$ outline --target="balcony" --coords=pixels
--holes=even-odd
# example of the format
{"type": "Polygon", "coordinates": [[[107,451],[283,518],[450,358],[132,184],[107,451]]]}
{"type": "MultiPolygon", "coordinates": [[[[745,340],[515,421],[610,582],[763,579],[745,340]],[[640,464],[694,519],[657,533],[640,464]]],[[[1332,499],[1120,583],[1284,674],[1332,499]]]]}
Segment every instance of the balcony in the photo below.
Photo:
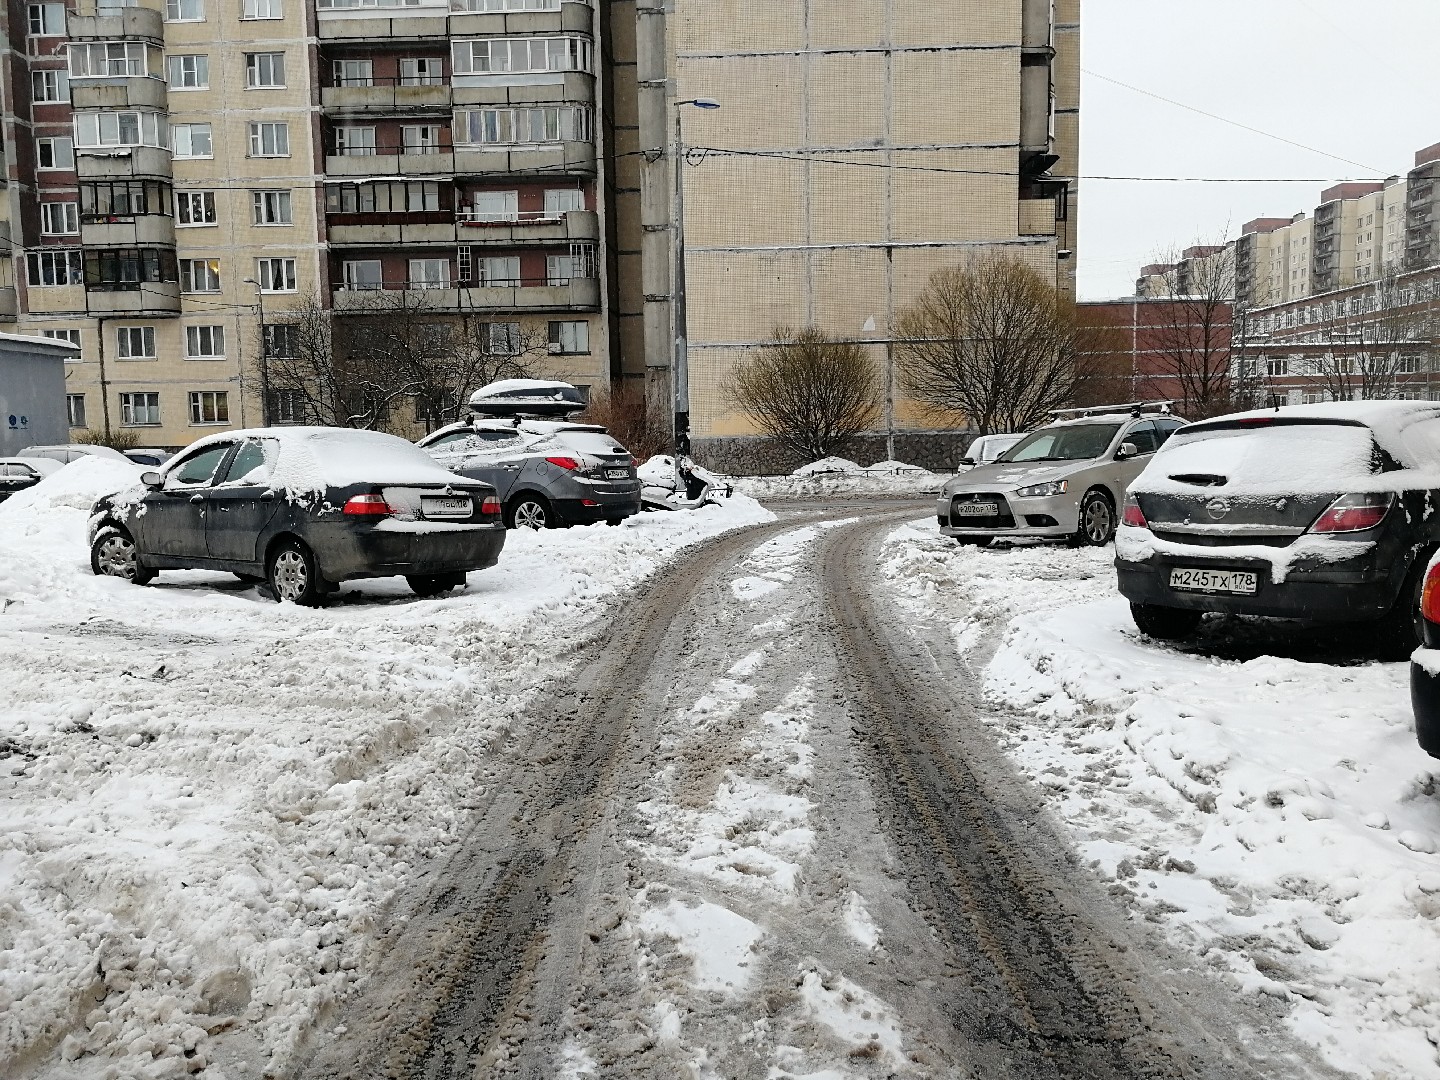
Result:
{"type": "Polygon", "coordinates": [[[454,173],[458,176],[502,177],[515,175],[566,176],[593,177],[596,173],[595,148],[591,142],[564,142],[562,143],[517,146],[497,146],[493,149],[482,149],[474,145],[457,146],[454,155],[454,173]]]}
{"type": "Polygon", "coordinates": [[[180,287],[178,282],[132,282],[112,284],[87,285],[85,289],[86,308],[92,316],[153,317],[171,317],[180,315],[180,287]]]}
{"type": "Polygon", "coordinates": [[[402,84],[400,78],[373,78],[365,85],[330,86],[321,88],[321,106],[327,113],[342,114],[361,114],[388,111],[397,111],[409,113],[448,112],[451,107],[451,87],[447,84],[402,84]]]}
{"type": "Polygon", "coordinates": [[[169,178],[172,174],[171,154],[169,150],[147,146],[121,146],[106,148],[77,148],[75,152],[77,176],[81,180],[121,180],[139,177],[154,177],[169,178]]]}
{"type": "Polygon", "coordinates": [[[379,288],[347,289],[342,282],[334,285],[333,306],[335,311],[362,314],[368,310],[383,315],[383,297],[376,297],[378,292],[405,291],[423,309],[438,312],[471,313],[524,312],[534,313],[557,312],[594,313],[600,311],[600,291],[598,278],[575,278],[563,284],[550,284],[542,279],[525,279],[505,284],[458,287],[435,287],[430,283],[386,282],[379,288]]]}
{"type": "Polygon", "coordinates": [[[17,289],[13,286],[0,286],[0,318],[16,318],[19,313],[17,289]]]}
{"type": "Polygon", "coordinates": [[[378,179],[416,177],[442,177],[449,180],[455,171],[455,156],[449,153],[404,154],[391,151],[369,155],[328,155],[325,160],[326,177],[378,179]]]}
{"type": "Polygon", "coordinates": [[[427,213],[361,214],[327,213],[327,234],[332,247],[442,246],[449,247],[456,243],[456,227],[453,211],[427,213]]]}
{"type": "MultiPolygon", "coordinates": [[[[452,87],[452,97],[455,107],[521,105],[566,103],[594,105],[595,101],[595,76],[584,72],[568,71],[557,81],[524,85],[461,85],[452,87]]],[[[550,78],[561,73],[551,73],[550,78]]]]}
{"type": "Polygon", "coordinates": [[[462,210],[458,216],[459,242],[481,245],[498,245],[565,244],[576,241],[595,241],[599,239],[598,214],[593,211],[571,211],[563,213],[549,213],[542,211],[518,213],[513,219],[478,216],[471,210],[462,210]]]}
{"type": "Polygon", "coordinates": [[[165,81],[153,76],[138,76],[74,79],[70,82],[71,105],[76,110],[94,108],[103,109],[150,108],[164,110],[168,108],[168,90],[165,81]]]}
{"type": "Polygon", "coordinates": [[[111,41],[130,39],[142,39],[160,42],[164,39],[164,10],[136,6],[117,9],[113,14],[97,15],[78,15],[72,12],[67,15],[68,34],[71,39],[111,41]]]}
{"type": "Polygon", "coordinates": [[[474,9],[492,6],[480,0],[452,0],[449,31],[456,36],[475,36],[570,32],[589,34],[594,32],[594,14],[589,4],[578,2],[564,2],[547,11],[483,11],[474,9]]]}
{"type": "Polygon", "coordinates": [[[366,43],[393,42],[409,43],[430,38],[442,46],[446,43],[449,6],[444,0],[426,0],[422,3],[367,8],[331,6],[321,2],[316,11],[318,39],[325,41],[366,43]]]}
{"type": "Polygon", "coordinates": [[[82,284],[41,287],[32,286],[27,288],[26,311],[30,314],[84,313],[86,309],[86,293],[82,284]]]}
{"type": "Polygon", "coordinates": [[[167,215],[146,214],[142,215],[81,215],[81,245],[107,247],[160,246],[174,246],[176,242],[174,219],[167,215]]]}

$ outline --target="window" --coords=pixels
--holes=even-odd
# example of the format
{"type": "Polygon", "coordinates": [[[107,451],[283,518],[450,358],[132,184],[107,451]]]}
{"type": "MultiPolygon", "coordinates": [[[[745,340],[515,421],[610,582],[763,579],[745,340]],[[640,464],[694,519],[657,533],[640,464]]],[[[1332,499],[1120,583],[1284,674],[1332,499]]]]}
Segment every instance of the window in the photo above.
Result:
{"type": "Polygon", "coordinates": [[[485,326],[484,344],[488,353],[499,355],[518,355],[522,350],[520,323],[506,322],[504,323],[490,323],[485,326]]]}
{"type": "Polygon", "coordinates": [[[588,332],[590,323],[583,321],[551,321],[549,325],[549,349],[550,353],[569,354],[586,354],[590,353],[588,332]]]}
{"type": "Polygon", "coordinates": [[[87,288],[97,291],[138,291],[146,282],[177,282],[178,275],[174,249],[142,248],[97,249],[87,247],[84,251],[84,282],[87,288]]]}
{"type": "Polygon", "coordinates": [[[285,54],[282,52],[246,53],[246,86],[250,88],[276,88],[285,86],[285,54]]]}
{"type": "Polygon", "coordinates": [[[173,145],[173,158],[209,158],[213,156],[212,135],[211,124],[207,123],[176,124],[171,129],[173,145]]]}
{"type": "Polygon", "coordinates": [[[186,326],[186,357],[192,359],[206,359],[223,358],[225,354],[225,339],[223,326],[216,325],[186,326]]]}
{"type": "Polygon", "coordinates": [[[34,251],[27,253],[28,284],[33,287],[76,285],[83,283],[82,253],[74,248],[64,250],[34,251]]]}
{"type": "Polygon", "coordinates": [[[121,393],[121,424],[127,426],[158,426],[160,422],[159,394],[155,392],[121,393]]]}
{"type": "Polygon", "coordinates": [[[41,234],[52,235],[78,234],[79,230],[79,221],[78,202],[40,202],[41,224],[41,234]]]}
{"type": "Polygon", "coordinates": [[[510,257],[485,257],[478,260],[479,284],[491,286],[512,286],[520,284],[520,261],[518,256],[510,257]]]}
{"type": "Polygon", "coordinates": [[[585,210],[584,191],[574,188],[548,189],[544,191],[544,208],[547,216],[556,215],[572,211],[580,211],[585,210]]]}
{"type": "Polygon", "coordinates": [[[595,248],[588,244],[572,244],[568,255],[547,255],[547,285],[568,285],[572,279],[592,278],[596,276],[595,248]]]}
{"type": "Polygon", "coordinates": [[[72,428],[87,428],[85,406],[85,394],[67,394],[66,399],[68,426],[72,428]]]}
{"type": "Polygon", "coordinates": [[[256,260],[256,278],[262,292],[292,292],[297,290],[296,263],[295,258],[263,258],[256,260]]]}
{"type": "Polygon", "coordinates": [[[168,57],[169,89],[174,90],[205,89],[209,87],[208,72],[208,56],[200,54],[172,55],[168,57]]]}
{"type": "Polygon", "coordinates": [[[177,468],[173,464],[166,474],[165,484],[166,488],[202,485],[209,484],[218,468],[234,445],[233,441],[211,445],[180,460],[177,468]]]}
{"type": "Polygon", "coordinates": [[[1266,360],[1266,374],[1271,377],[1280,376],[1284,376],[1289,374],[1289,364],[1288,357],[1268,357],[1266,360]]]}
{"type": "Polygon", "coordinates": [[[344,59],[334,61],[333,70],[335,86],[340,87],[365,87],[373,85],[373,61],[369,59],[344,59]]]}
{"type": "Polygon", "coordinates": [[[155,338],[155,330],[153,326],[122,326],[117,328],[117,356],[121,359],[156,359],[155,338]]]}
{"type": "Polygon", "coordinates": [[[298,328],[294,324],[271,323],[264,326],[264,355],[268,358],[293,358],[299,356],[298,328]]]}
{"type": "Polygon", "coordinates": [[[471,216],[476,220],[485,221],[518,221],[518,191],[513,191],[473,192],[471,216]]]}
{"type": "Polygon", "coordinates": [[[65,32],[65,6],[61,3],[39,3],[27,5],[28,33],[32,36],[63,36],[65,32]]]}
{"type": "Polygon", "coordinates": [[[79,112],[74,118],[76,146],[85,147],[134,146],[143,145],[164,148],[167,144],[166,118],[161,114],[153,112],[120,111],[116,112],[79,112]]]}
{"type": "Polygon", "coordinates": [[[68,81],[68,73],[62,68],[32,72],[32,98],[35,103],[66,102],[70,100],[68,81]]]}
{"type": "MultiPolygon", "coordinates": [[[[42,336],[53,340],[65,342],[74,346],[79,350],[82,342],[80,329],[50,329],[41,331],[42,336]]],[[[78,353],[66,362],[78,362],[80,358],[78,353]]]]}
{"type": "Polygon", "coordinates": [[[440,85],[444,82],[442,58],[404,58],[399,61],[400,86],[440,85]]]}
{"type": "Polygon", "coordinates": [[[450,287],[450,267],[448,259],[409,259],[408,284],[411,289],[441,289],[450,287]]]}
{"type": "Polygon", "coordinates": [[[242,19],[249,20],[279,19],[283,17],[281,4],[281,0],[243,0],[242,11],[242,19]]]}
{"type": "Polygon", "coordinates": [[[274,424],[302,424],[306,422],[307,414],[305,398],[302,391],[291,389],[272,390],[269,414],[270,422],[274,424]]]}
{"type": "Polygon", "coordinates": [[[352,126],[348,125],[335,128],[335,153],[341,156],[373,156],[376,152],[376,129],[372,126],[352,126]]]}
{"type": "Polygon", "coordinates": [[[218,259],[201,259],[187,258],[179,260],[179,268],[181,291],[187,293],[221,292],[219,264],[218,259]]]}
{"type": "Polygon", "coordinates": [[[326,208],[328,213],[363,214],[436,211],[448,209],[448,185],[443,189],[436,181],[378,181],[368,183],[337,185],[328,185],[326,193],[326,208]]]}
{"type": "Polygon", "coordinates": [[[288,124],[283,122],[259,122],[249,124],[249,157],[289,157],[288,124]]]}
{"type": "Polygon", "coordinates": [[[587,108],[567,106],[545,106],[529,108],[491,108],[458,110],[455,115],[455,138],[458,143],[475,145],[498,144],[532,144],[565,141],[589,141],[591,137],[590,113],[587,108]]]}
{"type": "Polygon", "coordinates": [[[590,71],[592,47],[588,39],[576,37],[526,37],[522,38],[494,38],[452,42],[452,70],[457,75],[475,75],[556,71],[590,71]]]}
{"type": "Polygon", "coordinates": [[[203,226],[217,224],[215,191],[185,191],[176,193],[176,226],[203,226]]]}
{"type": "Polygon", "coordinates": [[[380,260],[348,260],[343,263],[343,287],[348,290],[373,290],[383,288],[383,270],[380,260]]]}
{"type": "Polygon", "coordinates": [[[149,73],[145,43],[132,41],[95,42],[71,43],[68,47],[69,75],[73,78],[88,78],[134,76],[143,76],[149,73]]]}
{"type": "Polygon", "coordinates": [[[74,166],[73,143],[71,137],[42,137],[35,139],[37,168],[43,170],[72,170],[74,166]]]}
{"type": "Polygon", "coordinates": [[[403,153],[411,155],[429,155],[441,153],[441,127],[437,125],[403,125],[401,129],[403,153]]]}
{"type": "Polygon", "coordinates": [[[174,22],[204,21],[204,5],[203,0],[166,0],[166,20],[174,22]]]}
{"type": "Polygon", "coordinates": [[[291,194],[290,190],[263,190],[252,192],[253,223],[257,225],[293,225],[291,194]]]}
{"type": "Polygon", "coordinates": [[[79,208],[81,222],[108,223],[133,220],[138,215],[171,216],[172,194],[170,184],[155,180],[119,180],[115,181],[84,181],[79,186],[79,208]]]}

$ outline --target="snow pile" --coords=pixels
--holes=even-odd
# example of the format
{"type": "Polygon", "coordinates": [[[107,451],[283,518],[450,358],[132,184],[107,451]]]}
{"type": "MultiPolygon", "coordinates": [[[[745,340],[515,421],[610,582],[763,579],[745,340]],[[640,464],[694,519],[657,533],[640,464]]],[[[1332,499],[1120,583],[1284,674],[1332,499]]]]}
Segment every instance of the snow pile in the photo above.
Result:
{"type": "MultiPolygon", "coordinates": [[[[512,533],[498,567],[471,574],[467,591],[438,600],[417,600],[398,578],[349,584],[326,610],[277,605],[227,574],[167,571],[147,588],[89,573],[84,529],[92,497],[135,478],[112,463],[87,458],[0,509],[0,781],[0,1075],[77,1080],[182,1076],[212,1062],[215,1035],[246,1027],[270,1053],[269,1069],[283,1074],[300,1033],[350,986],[383,904],[463,833],[472,799],[504,766],[499,753],[538,686],[563,672],[603,604],[662,567],[682,546],[773,516],[745,497],[689,514],[641,515],[619,527],[512,533]]],[[[213,1066],[204,1075],[235,1080],[213,1066]]]]}
{"type": "MultiPolygon", "coordinates": [[[[1139,636],[1099,554],[1041,547],[986,551],[948,549],[927,528],[911,527],[893,534],[886,568],[909,607],[955,618],[956,645],[969,656],[1002,633],[1004,638],[985,671],[986,694],[1005,711],[993,720],[1018,766],[1046,790],[1091,867],[1111,882],[1111,891],[1249,992],[1287,1001],[1291,1027],[1339,1067],[1366,1077],[1439,1078],[1440,996],[1436,992],[1435,963],[1440,945],[1440,766],[1415,745],[1404,664],[1330,665],[1268,655],[1236,661],[1163,646],[1139,636]]],[[[1216,626],[1208,650],[1242,650],[1216,626]]]]}
{"type": "Polygon", "coordinates": [[[797,477],[808,477],[839,473],[854,473],[862,471],[862,467],[853,461],[835,456],[830,456],[802,466],[794,471],[791,475],[797,477]]]}
{"type": "Polygon", "coordinates": [[[934,473],[900,461],[887,460],[865,467],[843,458],[829,457],[801,467],[787,477],[740,477],[728,478],[736,490],[756,498],[811,498],[834,495],[909,495],[938,493],[948,476],[934,473]]]}

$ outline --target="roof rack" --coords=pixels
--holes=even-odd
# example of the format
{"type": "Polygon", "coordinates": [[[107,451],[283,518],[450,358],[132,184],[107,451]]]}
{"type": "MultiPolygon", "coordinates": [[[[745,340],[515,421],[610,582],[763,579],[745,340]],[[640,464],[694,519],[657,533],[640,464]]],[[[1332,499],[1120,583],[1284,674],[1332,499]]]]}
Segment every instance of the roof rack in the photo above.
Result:
{"type": "Polygon", "coordinates": [[[1048,411],[1051,416],[1063,416],[1075,418],[1095,415],[1128,412],[1135,416],[1148,412],[1167,414],[1171,411],[1169,407],[1175,403],[1173,399],[1136,402],[1082,408],[1052,409],[1048,411]]]}

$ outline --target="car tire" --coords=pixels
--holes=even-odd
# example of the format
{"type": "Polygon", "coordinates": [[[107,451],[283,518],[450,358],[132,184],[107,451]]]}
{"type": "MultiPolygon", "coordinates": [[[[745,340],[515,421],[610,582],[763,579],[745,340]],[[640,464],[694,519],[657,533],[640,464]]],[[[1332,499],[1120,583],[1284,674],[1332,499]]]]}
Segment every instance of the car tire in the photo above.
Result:
{"type": "Polygon", "coordinates": [[[408,575],[404,578],[412,591],[419,597],[432,597],[441,595],[455,588],[464,586],[466,581],[464,573],[452,573],[435,575],[408,575]]]}
{"type": "Polygon", "coordinates": [[[1132,603],[1130,607],[1132,617],[1138,629],[1148,637],[1168,641],[1181,640],[1190,636],[1197,629],[1203,614],[1198,611],[1132,603]]]}
{"type": "Polygon", "coordinates": [[[98,531],[91,545],[91,565],[94,575],[117,577],[138,585],[145,585],[155,578],[155,571],[144,567],[139,560],[137,547],[127,531],[117,526],[107,526],[98,531]]]}
{"type": "Polygon", "coordinates": [[[621,518],[607,518],[606,522],[608,526],[614,527],[622,525],[625,519],[621,518]]]}
{"type": "Polygon", "coordinates": [[[1116,527],[1115,509],[1108,495],[1100,489],[1095,488],[1086,492],[1079,506],[1079,530],[1070,537],[1070,544],[1075,547],[1090,546],[1100,547],[1110,542],[1114,535],[1116,527]]]}
{"type": "Polygon", "coordinates": [[[990,546],[994,543],[994,537],[981,537],[955,536],[954,538],[958,545],[963,546],[972,546],[980,548],[986,548],[990,546]]]}
{"type": "Polygon", "coordinates": [[[505,515],[505,523],[509,529],[526,528],[534,530],[548,529],[558,527],[558,519],[550,503],[542,496],[530,492],[516,498],[507,509],[505,515]]]}
{"type": "Polygon", "coordinates": [[[323,605],[325,597],[324,583],[313,555],[309,548],[297,540],[285,540],[275,547],[268,560],[266,580],[276,602],[290,601],[300,606],[318,607],[323,605]]]}
{"type": "Polygon", "coordinates": [[[1378,654],[1382,659],[1400,661],[1407,659],[1414,650],[1423,644],[1423,631],[1420,605],[1426,568],[1433,553],[1421,550],[1416,556],[1392,607],[1381,619],[1364,627],[1363,632],[1366,638],[1375,642],[1378,654]]]}

